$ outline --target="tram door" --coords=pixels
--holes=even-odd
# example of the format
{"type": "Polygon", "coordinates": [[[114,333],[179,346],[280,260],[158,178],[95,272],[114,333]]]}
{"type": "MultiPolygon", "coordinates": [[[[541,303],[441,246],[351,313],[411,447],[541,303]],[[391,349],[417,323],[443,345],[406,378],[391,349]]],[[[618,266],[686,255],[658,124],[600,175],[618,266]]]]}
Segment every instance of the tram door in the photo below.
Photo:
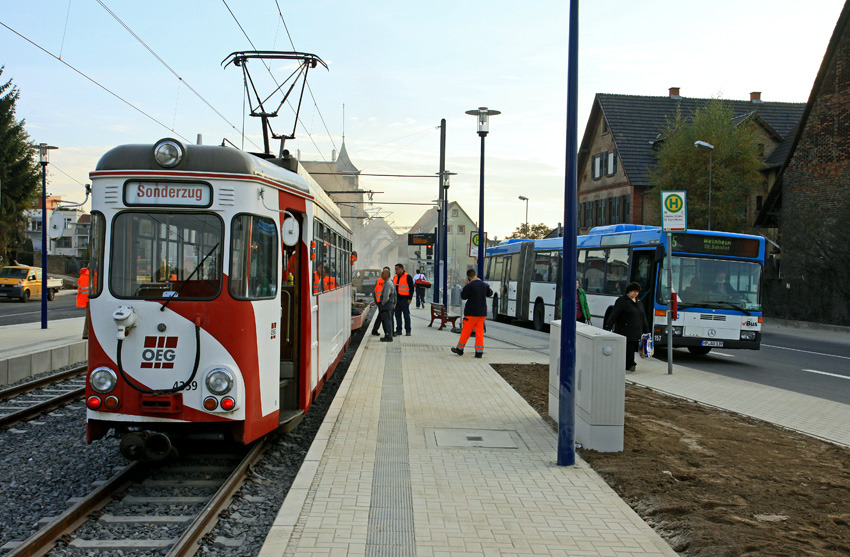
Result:
{"type": "Polygon", "coordinates": [[[281,341],[280,346],[280,422],[288,421],[292,413],[286,411],[295,411],[299,410],[298,389],[300,363],[298,350],[300,334],[300,313],[301,301],[300,291],[302,282],[309,275],[301,270],[301,260],[302,242],[298,241],[293,247],[283,245],[282,261],[281,318],[278,329],[281,341]]]}

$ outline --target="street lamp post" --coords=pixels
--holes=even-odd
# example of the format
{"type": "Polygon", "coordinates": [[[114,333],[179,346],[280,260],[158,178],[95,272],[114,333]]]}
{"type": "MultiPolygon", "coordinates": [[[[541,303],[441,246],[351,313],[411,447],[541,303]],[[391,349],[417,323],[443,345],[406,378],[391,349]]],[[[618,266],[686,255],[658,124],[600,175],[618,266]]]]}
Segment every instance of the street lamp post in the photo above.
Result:
{"type": "Polygon", "coordinates": [[[528,203],[529,199],[525,196],[520,195],[519,198],[520,200],[524,200],[526,205],[525,226],[525,236],[527,240],[529,237],[528,214],[528,203]]]}
{"type": "Polygon", "coordinates": [[[714,146],[706,142],[697,140],[694,144],[694,147],[698,149],[705,149],[709,150],[709,186],[708,209],[708,230],[711,231],[711,216],[712,180],[712,172],[713,154],[714,146]]]}
{"type": "Polygon", "coordinates": [[[46,206],[46,169],[48,162],[48,151],[59,147],[51,146],[45,143],[39,143],[39,160],[42,167],[42,266],[41,319],[41,328],[46,330],[47,326],[47,247],[48,249],[46,229],[47,227],[46,206]]]}
{"type": "Polygon", "coordinates": [[[501,111],[490,110],[486,107],[479,107],[478,109],[468,110],[465,114],[476,116],[478,120],[478,134],[481,139],[480,174],[479,211],[478,240],[479,238],[477,272],[478,276],[483,279],[484,260],[483,256],[486,250],[486,244],[484,228],[484,168],[485,138],[489,130],[489,116],[501,114],[501,111]]]}

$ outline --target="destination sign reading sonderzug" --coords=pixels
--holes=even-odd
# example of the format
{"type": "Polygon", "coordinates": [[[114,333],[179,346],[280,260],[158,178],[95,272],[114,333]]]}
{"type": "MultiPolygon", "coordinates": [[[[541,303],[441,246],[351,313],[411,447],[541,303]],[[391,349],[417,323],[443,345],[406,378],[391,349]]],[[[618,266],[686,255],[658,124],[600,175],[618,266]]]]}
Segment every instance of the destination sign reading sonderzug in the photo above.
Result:
{"type": "Polygon", "coordinates": [[[211,205],[211,186],[205,183],[189,182],[163,182],[141,181],[127,181],[124,187],[124,200],[126,205],[157,206],[207,207],[211,205]]]}

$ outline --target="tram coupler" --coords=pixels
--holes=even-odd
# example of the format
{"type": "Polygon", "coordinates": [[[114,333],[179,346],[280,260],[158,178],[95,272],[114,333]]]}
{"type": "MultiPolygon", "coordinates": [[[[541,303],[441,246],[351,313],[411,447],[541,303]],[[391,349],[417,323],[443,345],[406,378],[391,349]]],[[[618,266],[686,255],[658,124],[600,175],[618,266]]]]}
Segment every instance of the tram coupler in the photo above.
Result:
{"type": "Polygon", "coordinates": [[[159,461],[164,459],[170,455],[172,451],[172,445],[170,439],[164,434],[158,432],[144,431],[135,431],[126,434],[122,437],[120,445],[120,452],[126,459],[137,461],[159,461]]]}

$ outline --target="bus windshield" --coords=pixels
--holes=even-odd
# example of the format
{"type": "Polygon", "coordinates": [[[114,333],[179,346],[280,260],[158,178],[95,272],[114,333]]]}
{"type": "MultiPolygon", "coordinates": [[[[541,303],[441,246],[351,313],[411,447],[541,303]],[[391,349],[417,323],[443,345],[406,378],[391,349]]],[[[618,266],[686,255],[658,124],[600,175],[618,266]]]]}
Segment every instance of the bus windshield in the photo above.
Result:
{"type": "MultiPolygon", "coordinates": [[[[738,309],[748,311],[761,311],[761,295],[760,290],[762,267],[758,262],[717,259],[673,256],[673,287],[677,293],[680,308],[693,306],[726,309],[738,309]]],[[[656,298],[657,303],[664,305],[667,291],[667,269],[661,269],[656,298]]]]}

